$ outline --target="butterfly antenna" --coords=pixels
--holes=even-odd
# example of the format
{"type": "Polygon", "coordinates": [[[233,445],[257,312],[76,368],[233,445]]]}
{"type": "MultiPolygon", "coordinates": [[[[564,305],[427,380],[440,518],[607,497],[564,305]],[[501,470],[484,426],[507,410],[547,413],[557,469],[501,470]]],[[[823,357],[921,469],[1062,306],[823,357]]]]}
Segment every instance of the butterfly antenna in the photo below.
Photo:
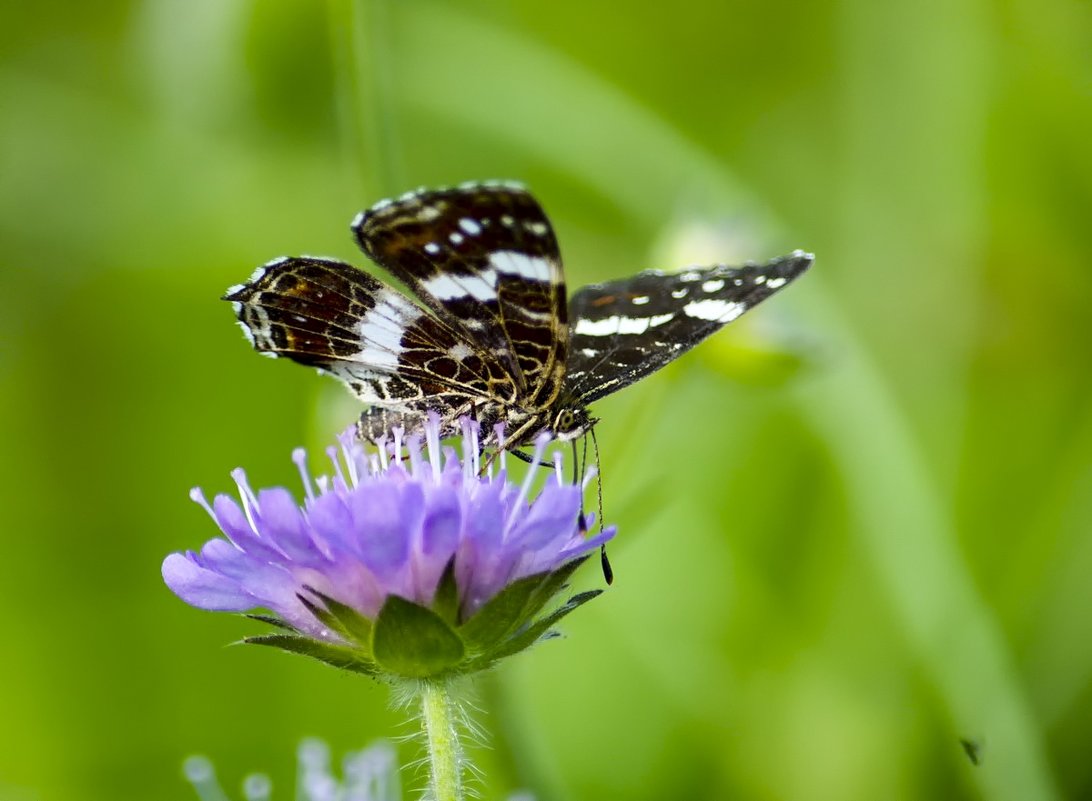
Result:
{"type": "MultiPolygon", "coordinates": [[[[597,469],[596,481],[597,487],[598,511],[598,520],[600,533],[603,529],[603,492],[600,454],[594,427],[590,431],[597,469]]],[[[605,582],[610,586],[613,582],[614,574],[607,553],[605,542],[601,546],[601,566],[605,582]]]]}

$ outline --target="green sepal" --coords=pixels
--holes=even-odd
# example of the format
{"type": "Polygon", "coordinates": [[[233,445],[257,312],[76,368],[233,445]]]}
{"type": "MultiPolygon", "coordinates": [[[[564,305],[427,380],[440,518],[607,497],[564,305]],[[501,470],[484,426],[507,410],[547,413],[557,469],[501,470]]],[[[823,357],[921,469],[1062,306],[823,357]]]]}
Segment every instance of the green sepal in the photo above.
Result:
{"type": "Polygon", "coordinates": [[[245,614],[244,617],[281,629],[296,633],[298,630],[294,626],[278,617],[272,615],[258,614],[245,614]]]}
{"type": "Polygon", "coordinates": [[[321,606],[300,593],[296,593],[296,597],[314,617],[328,629],[339,635],[344,639],[348,639],[347,632],[344,631],[342,626],[333,614],[321,606]]]}
{"type": "Polygon", "coordinates": [[[496,648],[474,659],[467,665],[468,671],[480,670],[488,668],[501,659],[511,656],[556,633],[549,631],[551,627],[578,607],[600,595],[604,591],[597,589],[577,594],[556,610],[519,631],[496,648]]]}
{"type": "Polygon", "coordinates": [[[506,586],[482,606],[458,631],[470,651],[480,653],[504,640],[534,614],[527,611],[531,600],[538,593],[539,589],[551,576],[547,573],[537,573],[517,580],[506,586]]]}
{"type": "Polygon", "coordinates": [[[335,667],[375,677],[378,672],[374,664],[353,648],[326,643],[303,636],[284,634],[271,634],[246,638],[241,643],[267,646],[313,658],[335,667]]]}
{"type": "Polygon", "coordinates": [[[454,555],[448,562],[438,583],[431,607],[445,622],[452,626],[458,625],[459,606],[458,588],[455,576],[455,560],[454,555]]]}
{"type": "Polygon", "coordinates": [[[552,599],[580,564],[586,561],[584,557],[567,563],[557,570],[549,573],[537,573],[518,580],[504,588],[477,611],[458,631],[470,651],[481,653],[503,641],[526,624],[552,599]]]}
{"type": "Polygon", "coordinates": [[[374,622],[349,606],[309,586],[297,596],[314,618],[347,642],[343,645],[314,639],[278,617],[251,613],[248,617],[289,632],[246,638],[243,643],[269,646],[310,657],[330,665],[373,677],[385,675],[417,679],[433,679],[483,670],[541,640],[558,635],[550,628],[572,611],[603,591],[582,592],[539,620],[533,620],[564,587],[573,573],[588,557],[571,560],[553,572],[543,572],[514,581],[486,603],[465,623],[459,626],[459,589],[456,582],[454,559],[450,560],[439,580],[430,607],[422,606],[398,596],[388,597],[374,622]]]}
{"type": "Polygon", "coordinates": [[[370,654],[373,623],[353,608],[311,587],[305,588],[319,599],[323,606],[319,607],[301,595],[297,596],[320,621],[370,654]]]}
{"type": "Polygon", "coordinates": [[[588,560],[589,556],[582,556],[566,563],[548,575],[535,594],[530,598],[525,614],[528,618],[538,614],[566,585],[565,584],[579,566],[588,560]]]}
{"type": "Polygon", "coordinates": [[[436,612],[395,595],[387,597],[375,621],[372,639],[372,654],[381,671],[409,678],[426,678],[439,676],[450,671],[463,660],[465,649],[462,640],[436,612]]]}

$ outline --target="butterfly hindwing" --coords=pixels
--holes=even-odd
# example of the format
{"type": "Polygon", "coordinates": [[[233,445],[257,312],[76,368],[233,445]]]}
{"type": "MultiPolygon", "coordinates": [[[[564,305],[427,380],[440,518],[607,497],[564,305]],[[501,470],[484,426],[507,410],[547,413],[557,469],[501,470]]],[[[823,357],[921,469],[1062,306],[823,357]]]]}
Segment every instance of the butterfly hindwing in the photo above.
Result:
{"type": "Polygon", "coordinates": [[[572,324],[564,395],[585,404],[628,385],[668,363],[795,279],[812,264],[812,256],[799,251],[761,265],[751,264],[741,267],[716,266],[670,274],[650,270],[629,278],[585,287],[573,295],[569,305],[572,324]]]}
{"type": "Polygon", "coordinates": [[[536,200],[520,186],[508,184],[468,184],[456,188],[410,193],[392,201],[383,201],[359,216],[353,223],[353,232],[364,253],[404,283],[440,320],[465,332],[467,338],[503,366],[511,378],[513,389],[524,406],[548,406],[559,390],[566,357],[568,333],[565,302],[565,287],[557,242],[549,222],[536,200]]]}

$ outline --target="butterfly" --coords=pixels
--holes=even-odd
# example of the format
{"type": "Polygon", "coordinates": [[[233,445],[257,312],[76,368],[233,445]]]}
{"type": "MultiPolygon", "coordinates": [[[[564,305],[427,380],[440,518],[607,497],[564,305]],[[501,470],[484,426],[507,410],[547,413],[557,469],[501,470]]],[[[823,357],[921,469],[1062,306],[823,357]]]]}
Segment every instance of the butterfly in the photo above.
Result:
{"type": "Polygon", "coordinates": [[[407,431],[419,429],[430,412],[440,415],[442,435],[457,433],[462,415],[478,420],[487,444],[511,450],[529,443],[543,430],[564,441],[582,436],[597,422],[588,411],[589,404],[654,372],[799,277],[811,266],[814,256],[800,251],[760,264],[695,268],[672,274],[655,271],[583,287],[567,298],[561,257],[552,226],[539,203],[520,184],[487,182],[413,192],[377,203],[352,221],[352,233],[365,255],[407,287],[409,295],[342,261],[305,256],[279,258],[258,268],[247,283],[230,288],[226,294],[248,339],[259,352],[312,366],[341,380],[368,408],[357,426],[362,438],[376,440],[398,425],[407,431]],[[503,441],[490,440],[498,423],[503,423],[503,441]]]}

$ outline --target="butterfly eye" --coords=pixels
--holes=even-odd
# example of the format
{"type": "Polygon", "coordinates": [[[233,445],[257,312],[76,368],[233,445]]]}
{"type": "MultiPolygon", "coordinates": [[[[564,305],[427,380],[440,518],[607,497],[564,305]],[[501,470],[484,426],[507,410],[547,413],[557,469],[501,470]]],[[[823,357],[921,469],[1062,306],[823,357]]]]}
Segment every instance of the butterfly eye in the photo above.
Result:
{"type": "Polygon", "coordinates": [[[563,409],[558,416],[555,425],[555,433],[561,434],[569,431],[574,427],[575,417],[570,409],[563,409]]]}

